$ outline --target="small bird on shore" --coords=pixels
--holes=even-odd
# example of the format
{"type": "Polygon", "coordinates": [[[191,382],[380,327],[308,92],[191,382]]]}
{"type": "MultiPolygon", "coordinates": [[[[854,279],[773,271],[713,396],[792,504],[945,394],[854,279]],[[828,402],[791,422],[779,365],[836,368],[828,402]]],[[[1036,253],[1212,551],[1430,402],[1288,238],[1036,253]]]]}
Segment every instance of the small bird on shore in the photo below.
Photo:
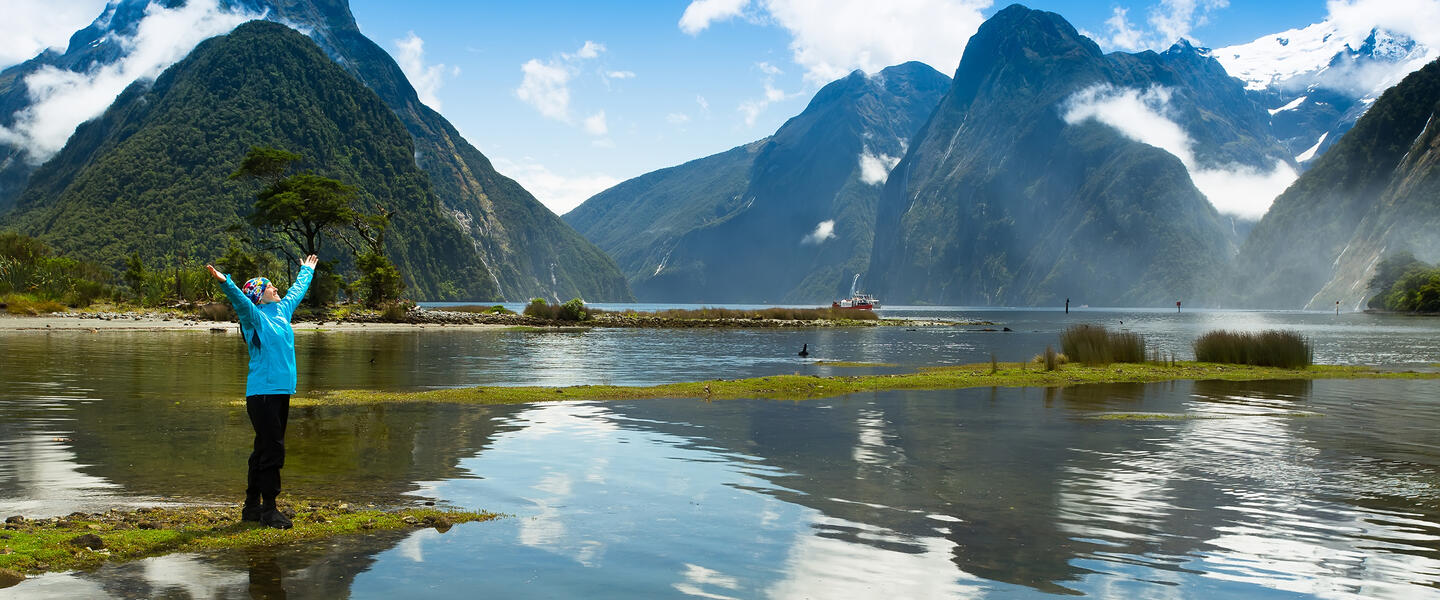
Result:
{"type": "Polygon", "coordinates": [[[797,355],[803,358],[804,357],[808,357],[809,354],[808,349],[808,343],[802,344],[802,350],[797,355]]]}

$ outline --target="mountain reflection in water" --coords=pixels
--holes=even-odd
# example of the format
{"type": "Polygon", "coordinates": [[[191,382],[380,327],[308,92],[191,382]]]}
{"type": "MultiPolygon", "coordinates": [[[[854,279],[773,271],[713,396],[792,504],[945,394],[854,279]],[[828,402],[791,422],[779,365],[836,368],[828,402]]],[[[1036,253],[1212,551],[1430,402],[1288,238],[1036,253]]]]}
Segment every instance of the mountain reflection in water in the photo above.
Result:
{"type": "MultiPolygon", "coordinates": [[[[1083,595],[1107,597],[1410,597],[1440,594],[1440,494],[1436,491],[1440,422],[1435,381],[1326,381],[1306,382],[1210,382],[868,393],[807,402],[661,400],[497,406],[414,405],[294,409],[285,478],[287,493],[397,504],[430,497],[439,503],[506,513],[511,517],[453,528],[368,535],[257,552],[170,556],[30,579],[0,595],[20,597],[463,597],[475,595],[616,598],[687,595],[707,597],[933,597],[1083,595]]],[[[250,431],[237,401],[244,382],[235,339],[149,334],[8,336],[0,377],[0,513],[39,516],[177,498],[236,502],[250,431]]],[[[380,389],[413,389],[447,364],[479,360],[476,347],[505,347],[513,331],[467,338],[448,331],[437,337],[310,336],[309,380],[323,387],[355,380],[380,389]],[[423,371],[358,366],[379,353],[423,371]]],[[[765,341],[788,346],[788,333],[765,341]]]]}

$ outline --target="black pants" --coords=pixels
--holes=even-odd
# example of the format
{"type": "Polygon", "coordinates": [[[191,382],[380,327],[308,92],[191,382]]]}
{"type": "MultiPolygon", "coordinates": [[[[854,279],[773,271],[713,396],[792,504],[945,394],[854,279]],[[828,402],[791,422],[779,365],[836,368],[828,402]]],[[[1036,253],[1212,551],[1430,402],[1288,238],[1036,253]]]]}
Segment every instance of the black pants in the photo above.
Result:
{"type": "Polygon", "coordinates": [[[266,507],[274,507],[276,498],[280,491],[280,470],[284,465],[285,453],[284,436],[287,423],[290,396],[285,394],[247,396],[246,401],[247,412],[255,432],[253,451],[249,458],[246,497],[246,504],[251,505],[259,503],[266,507]]]}

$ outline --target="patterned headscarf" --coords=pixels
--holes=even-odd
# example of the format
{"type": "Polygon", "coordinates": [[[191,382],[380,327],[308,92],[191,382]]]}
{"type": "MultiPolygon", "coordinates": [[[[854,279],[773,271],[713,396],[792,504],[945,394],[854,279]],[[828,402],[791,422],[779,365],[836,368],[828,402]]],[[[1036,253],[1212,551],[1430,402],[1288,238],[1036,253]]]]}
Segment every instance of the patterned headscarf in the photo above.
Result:
{"type": "Polygon", "coordinates": [[[248,279],[242,287],[242,291],[254,304],[259,305],[263,296],[264,292],[272,283],[266,278],[260,277],[248,279]]]}

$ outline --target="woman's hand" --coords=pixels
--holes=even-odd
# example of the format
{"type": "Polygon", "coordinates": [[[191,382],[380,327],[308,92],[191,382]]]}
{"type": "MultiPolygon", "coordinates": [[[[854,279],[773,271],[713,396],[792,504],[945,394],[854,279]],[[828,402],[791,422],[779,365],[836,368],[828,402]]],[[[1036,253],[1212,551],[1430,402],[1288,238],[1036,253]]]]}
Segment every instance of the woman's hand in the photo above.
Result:
{"type": "Polygon", "coordinates": [[[213,276],[216,280],[221,281],[225,281],[225,275],[221,273],[217,270],[211,265],[207,264],[206,266],[211,276],[213,276]]]}
{"type": "Polygon", "coordinates": [[[318,258],[315,254],[311,254],[306,257],[302,262],[302,266],[306,266],[313,269],[317,266],[318,262],[318,258]]]}

